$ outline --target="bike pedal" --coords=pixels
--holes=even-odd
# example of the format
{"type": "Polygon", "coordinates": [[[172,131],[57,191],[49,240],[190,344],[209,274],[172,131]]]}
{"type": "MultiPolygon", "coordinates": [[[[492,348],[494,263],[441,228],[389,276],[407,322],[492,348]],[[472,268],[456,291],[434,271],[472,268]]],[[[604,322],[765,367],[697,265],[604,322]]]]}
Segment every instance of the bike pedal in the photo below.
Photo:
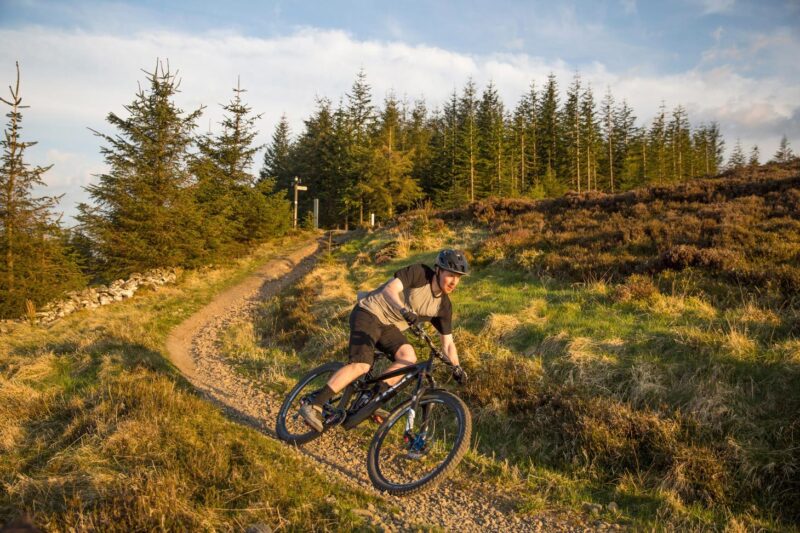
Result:
{"type": "Polygon", "coordinates": [[[386,420],[383,416],[376,414],[371,415],[371,420],[375,423],[380,425],[381,424],[386,420]]]}

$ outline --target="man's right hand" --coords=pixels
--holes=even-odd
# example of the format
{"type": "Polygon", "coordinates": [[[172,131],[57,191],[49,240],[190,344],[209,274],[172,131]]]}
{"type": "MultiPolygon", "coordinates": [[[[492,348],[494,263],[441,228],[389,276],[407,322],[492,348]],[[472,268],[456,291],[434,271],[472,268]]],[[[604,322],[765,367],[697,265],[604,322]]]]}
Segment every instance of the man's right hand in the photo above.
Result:
{"type": "Polygon", "coordinates": [[[417,313],[410,309],[404,308],[401,312],[403,317],[410,326],[414,326],[419,325],[420,319],[417,313]]]}
{"type": "Polygon", "coordinates": [[[455,366],[452,373],[453,377],[458,384],[462,386],[466,384],[467,380],[467,374],[461,366],[455,366]]]}

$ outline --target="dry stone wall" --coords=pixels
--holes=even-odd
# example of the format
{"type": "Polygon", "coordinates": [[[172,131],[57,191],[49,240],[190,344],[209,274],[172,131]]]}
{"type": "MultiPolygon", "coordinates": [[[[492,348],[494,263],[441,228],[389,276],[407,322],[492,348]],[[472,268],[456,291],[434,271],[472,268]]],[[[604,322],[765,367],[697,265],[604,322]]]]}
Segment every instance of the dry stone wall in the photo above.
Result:
{"type": "Polygon", "coordinates": [[[75,291],[66,294],[64,299],[53,302],[43,307],[36,315],[37,321],[47,324],[72,313],[84,309],[92,309],[130,298],[139,290],[143,288],[155,289],[163,285],[176,282],[179,269],[156,269],[141,274],[136,272],[127,280],[120,279],[113,282],[107,286],[103,285],[88,288],[81,291],[75,291]]]}

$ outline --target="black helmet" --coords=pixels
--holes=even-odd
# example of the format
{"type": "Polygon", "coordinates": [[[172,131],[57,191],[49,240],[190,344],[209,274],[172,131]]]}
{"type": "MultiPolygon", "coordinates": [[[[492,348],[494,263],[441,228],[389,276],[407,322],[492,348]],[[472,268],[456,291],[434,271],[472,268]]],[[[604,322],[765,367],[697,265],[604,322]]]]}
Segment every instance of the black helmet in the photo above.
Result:
{"type": "Polygon", "coordinates": [[[440,251],[436,259],[435,265],[440,268],[459,274],[466,275],[469,271],[469,266],[467,260],[462,252],[450,249],[445,249],[440,251]]]}

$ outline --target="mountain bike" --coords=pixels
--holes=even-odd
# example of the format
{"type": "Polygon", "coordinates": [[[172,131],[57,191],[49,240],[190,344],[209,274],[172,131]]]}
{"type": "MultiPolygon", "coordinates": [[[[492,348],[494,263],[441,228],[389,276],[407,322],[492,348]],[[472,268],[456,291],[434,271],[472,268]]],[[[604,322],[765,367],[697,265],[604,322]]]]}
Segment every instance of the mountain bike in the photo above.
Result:
{"type": "Polygon", "coordinates": [[[367,468],[370,479],[376,488],[394,495],[409,495],[434,486],[455,469],[468,449],[472,430],[471,414],[464,402],[457,396],[438,387],[433,376],[434,360],[439,359],[449,366],[453,366],[421,326],[412,326],[410,330],[429,345],[431,352],[427,360],[377,376],[376,363],[381,359],[390,359],[389,355],[378,351],[370,371],[346,387],[323,406],[323,433],[308,427],[298,412],[302,402],[306,401],[313,392],[323,387],[329,379],[345,363],[331,362],[318,367],[303,376],[286,397],[278,414],[276,428],[278,437],[288,443],[299,445],[310,442],[338,425],[347,430],[353,429],[369,418],[380,424],[370,444],[367,455],[367,468]],[[379,384],[385,379],[402,375],[398,383],[379,394],[379,384]],[[384,410],[396,397],[403,400],[384,410]]]}

